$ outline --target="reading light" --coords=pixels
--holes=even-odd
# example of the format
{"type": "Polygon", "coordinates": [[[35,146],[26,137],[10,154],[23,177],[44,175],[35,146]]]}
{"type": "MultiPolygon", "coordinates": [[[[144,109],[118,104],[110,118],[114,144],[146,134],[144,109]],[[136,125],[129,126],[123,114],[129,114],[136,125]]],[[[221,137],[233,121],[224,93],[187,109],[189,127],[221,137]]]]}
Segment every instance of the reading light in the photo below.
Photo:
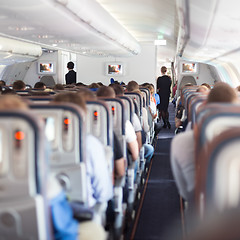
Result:
{"type": "Polygon", "coordinates": [[[154,44],[159,46],[163,46],[167,45],[167,41],[164,39],[158,39],[160,40],[156,40],[155,39],[154,44]]]}

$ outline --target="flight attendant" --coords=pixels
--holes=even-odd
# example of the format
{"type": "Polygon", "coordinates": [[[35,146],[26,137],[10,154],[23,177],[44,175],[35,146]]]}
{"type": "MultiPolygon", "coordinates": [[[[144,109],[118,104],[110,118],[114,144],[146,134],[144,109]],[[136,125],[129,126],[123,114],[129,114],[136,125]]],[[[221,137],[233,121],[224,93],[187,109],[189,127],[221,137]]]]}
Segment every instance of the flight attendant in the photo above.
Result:
{"type": "Polygon", "coordinates": [[[159,114],[160,118],[162,117],[164,125],[163,124],[163,128],[164,128],[168,127],[170,130],[171,126],[169,122],[169,115],[168,111],[169,99],[171,91],[170,89],[171,85],[172,82],[170,77],[166,75],[167,69],[165,66],[162,66],[161,69],[162,76],[158,77],[157,82],[157,89],[160,99],[160,103],[158,106],[159,114]]]}
{"type": "Polygon", "coordinates": [[[74,67],[74,63],[72,62],[68,62],[67,67],[69,71],[65,76],[66,84],[71,84],[76,83],[76,73],[73,69],[74,67]]]}

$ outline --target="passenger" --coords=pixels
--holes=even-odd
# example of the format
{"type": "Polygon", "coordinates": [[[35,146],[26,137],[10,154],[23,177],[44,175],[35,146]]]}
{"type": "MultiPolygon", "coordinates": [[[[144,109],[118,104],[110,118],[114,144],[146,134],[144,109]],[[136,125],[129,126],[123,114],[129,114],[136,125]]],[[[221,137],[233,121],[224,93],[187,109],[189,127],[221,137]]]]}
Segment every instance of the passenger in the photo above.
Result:
{"type": "Polygon", "coordinates": [[[4,80],[0,80],[0,86],[3,86],[1,87],[6,86],[6,82],[4,80]]]}
{"type": "MultiPolygon", "coordinates": [[[[147,122],[145,121],[146,119],[146,118],[144,119],[143,124],[143,128],[142,130],[141,124],[138,117],[137,117],[136,113],[134,113],[132,119],[133,125],[137,138],[139,148],[139,152],[143,144],[144,150],[144,158],[145,158],[147,163],[149,163],[151,160],[154,153],[154,149],[151,145],[141,141],[141,140],[145,138],[141,135],[143,134],[145,135],[149,130],[149,126],[147,122]],[[145,126],[144,124],[145,123],[145,126]]],[[[118,84],[114,84],[110,86],[114,89],[116,95],[119,96],[123,96],[124,92],[124,90],[122,86],[118,84]]],[[[136,87],[132,89],[139,89],[138,83],[136,86],[136,82],[132,81],[132,83],[130,83],[136,87]]],[[[138,90],[138,94],[139,92],[141,90],[138,90]]]]}
{"type": "Polygon", "coordinates": [[[201,83],[201,86],[205,86],[210,90],[211,90],[211,86],[207,83],[203,83],[202,85],[201,83]]]}
{"type": "Polygon", "coordinates": [[[100,86],[98,83],[93,83],[89,85],[88,84],[88,88],[92,89],[96,91],[100,86]]]}
{"type": "Polygon", "coordinates": [[[167,69],[165,66],[161,67],[161,72],[163,76],[157,78],[157,87],[158,93],[160,97],[160,103],[158,106],[159,114],[162,118],[164,124],[163,127],[164,128],[168,127],[170,130],[171,126],[171,125],[169,121],[169,115],[168,111],[169,99],[171,91],[170,89],[171,85],[172,82],[170,77],[166,75],[167,69]]]}
{"type": "Polygon", "coordinates": [[[130,81],[126,87],[127,91],[131,92],[137,90],[139,90],[139,86],[137,82],[135,81],[130,81]]]}
{"type": "Polygon", "coordinates": [[[24,82],[21,80],[16,80],[13,84],[12,86],[13,90],[17,91],[21,91],[25,90],[26,86],[24,82]]]}
{"type": "MultiPolygon", "coordinates": [[[[126,143],[127,141],[128,148],[131,154],[133,161],[136,161],[138,158],[139,154],[137,138],[133,127],[130,121],[126,121],[125,125],[126,143]]],[[[98,89],[97,94],[98,97],[106,97],[115,98],[115,93],[113,89],[114,88],[103,86],[98,89]]]]}
{"type": "MultiPolygon", "coordinates": [[[[89,206],[93,208],[96,203],[105,203],[113,197],[113,188],[111,179],[109,174],[108,169],[107,163],[105,159],[105,155],[103,146],[98,139],[91,135],[87,135],[86,142],[86,162],[87,168],[88,182],[89,206]]],[[[57,94],[54,98],[53,102],[68,102],[76,104],[81,107],[86,112],[86,107],[85,100],[78,94],[70,92],[63,93],[57,94]]]]}
{"type": "Polygon", "coordinates": [[[203,85],[199,86],[196,90],[196,92],[207,93],[208,93],[209,90],[208,87],[204,86],[206,85],[203,85]]]}
{"type": "Polygon", "coordinates": [[[55,84],[55,86],[53,88],[54,92],[56,89],[57,91],[62,90],[64,90],[64,86],[61,84],[55,84]]]}
{"type": "MultiPolygon", "coordinates": [[[[57,240],[66,240],[64,239],[73,240],[79,239],[84,240],[91,240],[100,239],[105,240],[106,236],[104,230],[99,225],[92,221],[81,222],[80,225],[73,217],[72,210],[67,200],[66,195],[54,176],[50,175],[48,180],[47,189],[47,196],[49,200],[49,204],[54,231],[54,239],[57,240]]],[[[16,95],[6,95],[4,96],[0,96],[0,110],[12,110],[16,109],[17,110],[22,109],[20,110],[30,111],[27,105],[22,99],[22,98],[16,95]]],[[[48,154],[45,155],[48,156],[48,154]]]]}
{"type": "MultiPolygon", "coordinates": [[[[179,134],[174,137],[171,144],[171,166],[173,174],[180,196],[188,202],[192,203],[194,195],[195,181],[195,172],[194,149],[194,135],[193,130],[190,130],[179,134]]],[[[226,83],[220,82],[222,83],[217,83],[214,87],[210,92],[207,99],[207,103],[220,102],[224,102],[233,103],[238,102],[238,98],[235,90],[226,83]]]]}
{"type": "Polygon", "coordinates": [[[157,111],[156,104],[154,100],[154,87],[153,85],[149,85],[150,95],[151,93],[150,98],[150,104],[149,108],[151,116],[152,116],[152,120],[154,123],[154,138],[156,138],[158,134],[161,130],[161,128],[160,123],[157,122],[157,118],[158,116],[157,111]]]}
{"type": "Polygon", "coordinates": [[[77,77],[76,76],[76,72],[72,69],[74,69],[74,63],[70,61],[70,62],[67,63],[67,67],[69,72],[65,75],[66,84],[68,85],[69,84],[75,84],[76,82],[77,77]]]}
{"type": "Polygon", "coordinates": [[[46,84],[42,82],[36,82],[34,86],[34,89],[45,90],[46,88],[46,84]]]}
{"type": "Polygon", "coordinates": [[[3,91],[2,90],[2,95],[16,95],[16,93],[13,89],[7,88],[3,91]]]}
{"type": "MultiPolygon", "coordinates": [[[[124,176],[125,172],[125,160],[122,153],[122,148],[118,139],[117,138],[115,132],[114,134],[114,174],[115,178],[119,178],[124,176]]],[[[79,88],[77,94],[79,94],[83,97],[85,101],[92,101],[97,100],[97,96],[93,93],[96,93],[86,88],[81,88],[80,90],[79,88]]]]}

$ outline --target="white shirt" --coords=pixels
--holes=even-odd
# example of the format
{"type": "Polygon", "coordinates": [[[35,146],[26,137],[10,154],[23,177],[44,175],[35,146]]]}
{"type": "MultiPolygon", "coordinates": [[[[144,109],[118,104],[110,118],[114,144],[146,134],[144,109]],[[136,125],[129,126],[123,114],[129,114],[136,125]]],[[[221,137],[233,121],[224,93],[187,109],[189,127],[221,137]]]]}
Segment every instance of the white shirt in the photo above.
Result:
{"type": "Polygon", "coordinates": [[[88,193],[89,207],[94,206],[96,202],[103,203],[109,200],[113,197],[113,186],[111,178],[109,173],[103,145],[101,143],[97,138],[91,135],[87,135],[86,140],[86,158],[88,189],[88,193]]]}
{"type": "Polygon", "coordinates": [[[189,130],[189,131],[178,134],[173,138],[171,145],[171,166],[173,173],[174,178],[180,195],[186,200],[188,200],[192,198],[193,191],[195,187],[195,171],[194,148],[194,135],[193,130],[189,130]]]}

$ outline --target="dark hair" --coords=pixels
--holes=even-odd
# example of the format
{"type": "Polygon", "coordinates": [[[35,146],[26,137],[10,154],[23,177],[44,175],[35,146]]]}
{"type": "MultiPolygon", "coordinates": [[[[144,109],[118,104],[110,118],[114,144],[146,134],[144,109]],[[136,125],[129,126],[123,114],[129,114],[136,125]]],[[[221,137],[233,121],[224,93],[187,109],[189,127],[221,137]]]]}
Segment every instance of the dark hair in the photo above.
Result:
{"type": "Polygon", "coordinates": [[[0,86],[6,86],[6,82],[4,80],[0,80],[0,86]]]}
{"type": "Polygon", "coordinates": [[[35,89],[45,89],[46,85],[45,83],[41,82],[36,82],[34,86],[35,89]]]}
{"type": "Polygon", "coordinates": [[[55,90],[64,90],[64,86],[61,84],[54,84],[56,85],[52,88],[55,90]]]}
{"type": "Polygon", "coordinates": [[[110,84],[109,86],[113,88],[115,92],[116,95],[118,96],[122,96],[124,94],[124,90],[122,86],[118,84],[110,84]]]}
{"type": "Polygon", "coordinates": [[[74,63],[72,62],[68,62],[67,65],[68,70],[69,69],[73,69],[74,67],[74,63]]]}
{"type": "Polygon", "coordinates": [[[24,82],[21,80],[17,80],[13,83],[12,88],[13,86],[13,90],[24,90],[26,86],[24,82]]]}

